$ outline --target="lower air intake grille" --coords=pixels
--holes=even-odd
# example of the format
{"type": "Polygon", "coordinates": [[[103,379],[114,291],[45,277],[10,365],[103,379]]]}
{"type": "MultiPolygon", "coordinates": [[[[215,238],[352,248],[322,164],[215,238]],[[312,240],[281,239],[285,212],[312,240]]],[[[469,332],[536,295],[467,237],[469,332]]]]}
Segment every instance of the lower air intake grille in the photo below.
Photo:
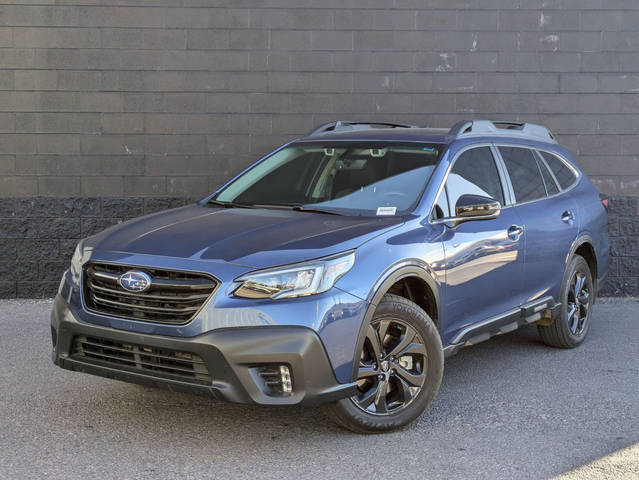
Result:
{"type": "Polygon", "coordinates": [[[73,357],[85,361],[109,364],[113,366],[124,367],[148,374],[161,377],[179,378],[194,383],[211,384],[212,379],[204,362],[197,354],[135,344],[117,342],[93,337],[77,336],[74,340],[73,357]]]}
{"type": "Polygon", "coordinates": [[[142,321],[170,324],[184,324],[189,322],[215,290],[218,285],[218,281],[207,275],[198,273],[91,262],[84,267],[84,301],[88,310],[102,314],[142,321]],[[142,292],[129,292],[120,285],[118,280],[121,275],[132,270],[144,272],[151,277],[151,287],[142,292]]]}

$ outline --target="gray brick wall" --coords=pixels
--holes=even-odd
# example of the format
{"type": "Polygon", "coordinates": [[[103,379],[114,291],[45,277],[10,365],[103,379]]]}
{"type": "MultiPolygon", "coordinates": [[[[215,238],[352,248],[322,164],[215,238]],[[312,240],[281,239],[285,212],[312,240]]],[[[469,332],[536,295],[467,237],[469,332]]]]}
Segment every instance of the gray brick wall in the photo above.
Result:
{"type": "Polygon", "coordinates": [[[36,2],[12,0],[0,6],[0,196],[199,196],[273,147],[331,118],[387,119],[446,126],[462,118],[524,119],[549,125],[561,141],[575,150],[583,167],[606,194],[639,195],[639,3],[631,0],[394,0],[273,0],[263,1],[240,0],[141,0],[36,2]]]}
{"type": "MultiPolygon", "coordinates": [[[[149,200],[203,196],[265,152],[323,122],[339,118],[392,120],[444,127],[469,117],[524,120],[546,124],[577,154],[579,162],[601,190],[631,204],[639,191],[639,3],[635,0],[457,0],[75,0],[7,0],[0,5],[0,198],[22,205],[28,198],[57,197],[64,203],[95,197],[102,207],[107,199],[135,204],[149,200]]],[[[49,213],[37,200],[23,219],[1,215],[0,246],[11,251],[18,237],[27,239],[25,245],[66,254],[65,245],[87,226],[120,218],[101,214],[93,220],[71,215],[48,225],[49,213]],[[49,236],[59,234],[57,247],[49,236]]],[[[615,265],[620,293],[635,291],[639,265],[624,261],[615,265]]],[[[47,288],[17,285],[4,258],[0,281],[13,294],[38,294],[47,288]]],[[[636,215],[618,217],[620,238],[636,239],[636,215]]],[[[624,258],[633,257],[625,245],[624,258]]]]}

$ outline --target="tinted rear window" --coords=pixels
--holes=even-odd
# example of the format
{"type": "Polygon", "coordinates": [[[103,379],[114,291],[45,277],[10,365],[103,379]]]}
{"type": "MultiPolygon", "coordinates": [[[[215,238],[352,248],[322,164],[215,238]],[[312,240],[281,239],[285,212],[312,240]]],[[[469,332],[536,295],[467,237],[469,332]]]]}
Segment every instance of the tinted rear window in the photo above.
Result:
{"type": "Polygon", "coordinates": [[[564,161],[560,159],[556,156],[550,153],[541,151],[541,154],[544,158],[553,172],[562,189],[566,189],[573,185],[576,180],[576,176],[572,169],[569,168],[564,161]]]}
{"type": "Polygon", "coordinates": [[[526,148],[514,147],[498,147],[507,169],[510,178],[514,193],[516,202],[519,203],[535,200],[546,196],[546,191],[543,180],[534,155],[532,151],[526,148]]]}

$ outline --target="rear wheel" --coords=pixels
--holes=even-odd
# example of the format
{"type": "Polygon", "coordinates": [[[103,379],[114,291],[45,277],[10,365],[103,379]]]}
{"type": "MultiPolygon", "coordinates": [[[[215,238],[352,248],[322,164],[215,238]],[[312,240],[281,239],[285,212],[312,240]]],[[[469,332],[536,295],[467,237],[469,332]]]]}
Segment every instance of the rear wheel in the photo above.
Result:
{"type": "Polygon", "coordinates": [[[379,304],[369,325],[360,355],[357,377],[357,393],[352,397],[324,406],[325,412],[340,425],[353,431],[364,433],[385,432],[400,428],[410,423],[425,411],[432,402],[439,388],[443,372],[443,352],[439,333],[434,323],[420,307],[403,297],[387,294],[379,304]]]}
{"type": "Polygon", "coordinates": [[[539,331],[542,339],[547,345],[562,348],[575,348],[583,342],[590,328],[592,306],[594,299],[594,292],[592,276],[587,262],[582,256],[575,255],[568,266],[563,281],[561,293],[561,315],[548,326],[539,326],[539,331]]]}

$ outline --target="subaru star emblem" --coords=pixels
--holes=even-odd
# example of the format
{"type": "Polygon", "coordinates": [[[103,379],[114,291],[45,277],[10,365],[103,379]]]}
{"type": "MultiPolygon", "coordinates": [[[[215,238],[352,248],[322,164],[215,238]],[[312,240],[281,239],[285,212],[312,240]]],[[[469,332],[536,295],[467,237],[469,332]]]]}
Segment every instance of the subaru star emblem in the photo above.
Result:
{"type": "Polygon", "coordinates": [[[148,289],[151,285],[152,280],[150,276],[143,272],[139,271],[128,271],[118,277],[118,283],[126,290],[132,292],[142,292],[148,289]]]}

